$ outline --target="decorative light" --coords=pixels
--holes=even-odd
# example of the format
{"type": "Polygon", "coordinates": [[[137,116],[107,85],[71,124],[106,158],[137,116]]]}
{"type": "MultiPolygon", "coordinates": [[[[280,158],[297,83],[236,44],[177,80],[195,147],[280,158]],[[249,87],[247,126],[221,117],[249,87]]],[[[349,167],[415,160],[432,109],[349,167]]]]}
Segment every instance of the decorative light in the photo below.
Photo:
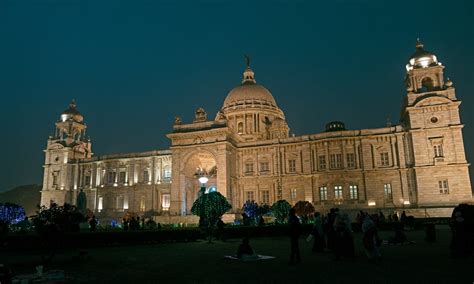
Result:
{"type": "Polygon", "coordinates": [[[116,183],[114,183],[113,186],[116,187],[119,185],[116,183]]]}
{"type": "Polygon", "coordinates": [[[410,205],[410,201],[406,200],[402,203],[405,205],[410,205]]]}
{"type": "Polygon", "coordinates": [[[209,179],[205,176],[200,176],[202,177],[198,177],[200,178],[198,179],[201,184],[205,184],[207,183],[209,179]]]}
{"type": "Polygon", "coordinates": [[[368,204],[368,206],[375,206],[376,204],[376,202],[374,201],[369,201],[368,204]]]}

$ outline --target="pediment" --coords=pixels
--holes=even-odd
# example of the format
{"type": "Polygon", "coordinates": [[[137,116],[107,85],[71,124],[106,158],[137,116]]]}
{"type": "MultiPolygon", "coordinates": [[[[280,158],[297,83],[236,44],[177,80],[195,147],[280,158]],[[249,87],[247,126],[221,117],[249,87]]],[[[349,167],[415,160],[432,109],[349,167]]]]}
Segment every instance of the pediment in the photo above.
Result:
{"type": "Polygon", "coordinates": [[[443,96],[437,95],[429,95],[431,96],[426,96],[421,98],[416,102],[414,106],[416,107],[433,106],[437,105],[453,103],[451,102],[453,101],[443,96]]]}
{"type": "Polygon", "coordinates": [[[55,143],[51,145],[47,148],[51,150],[56,150],[63,149],[64,147],[64,146],[58,143],[55,143]]]}

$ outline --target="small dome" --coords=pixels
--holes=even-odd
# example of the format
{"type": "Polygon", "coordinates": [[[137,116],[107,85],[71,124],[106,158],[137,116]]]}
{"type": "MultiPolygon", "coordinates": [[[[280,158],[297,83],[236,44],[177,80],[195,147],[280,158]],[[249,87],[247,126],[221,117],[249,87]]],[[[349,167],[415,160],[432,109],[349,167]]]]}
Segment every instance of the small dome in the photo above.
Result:
{"type": "Polygon", "coordinates": [[[414,54],[410,57],[409,62],[406,67],[408,71],[414,69],[420,68],[424,68],[438,65],[438,61],[436,55],[424,49],[424,45],[422,43],[419,39],[417,39],[416,48],[416,50],[414,54]]]}
{"type": "Polygon", "coordinates": [[[327,123],[325,128],[326,128],[325,132],[338,131],[346,130],[344,123],[340,121],[334,121],[327,123]]]}
{"type": "Polygon", "coordinates": [[[70,119],[72,119],[77,122],[82,123],[83,121],[83,117],[81,113],[76,109],[76,104],[74,100],[70,103],[70,104],[68,108],[61,113],[61,119],[62,121],[66,121],[70,119]]]}
{"type": "Polygon", "coordinates": [[[275,118],[271,123],[271,127],[274,128],[283,127],[281,126],[286,127],[288,125],[286,121],[284,119],[280,118],[275,118]]]}

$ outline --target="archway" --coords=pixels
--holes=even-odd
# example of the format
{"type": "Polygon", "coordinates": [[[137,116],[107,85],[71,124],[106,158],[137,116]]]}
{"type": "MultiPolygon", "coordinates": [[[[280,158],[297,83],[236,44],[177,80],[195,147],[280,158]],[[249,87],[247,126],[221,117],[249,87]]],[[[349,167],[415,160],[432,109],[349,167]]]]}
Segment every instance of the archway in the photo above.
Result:
{"type": "Polygon", "coordinates": [[[206,185],[207,189],[213,188],[217,188],[217,165],[216,160],[213,154],[207,151],[197,151],[190,156],[184,161],[181,173],[184,177],[184,189],[186,193],[186,211],[189,212],[194,202],[198,197],[199,192],[201,188],[201,185],[197,178],[201,175],[205,175],[208,177],[208,181],[206,185]]]}

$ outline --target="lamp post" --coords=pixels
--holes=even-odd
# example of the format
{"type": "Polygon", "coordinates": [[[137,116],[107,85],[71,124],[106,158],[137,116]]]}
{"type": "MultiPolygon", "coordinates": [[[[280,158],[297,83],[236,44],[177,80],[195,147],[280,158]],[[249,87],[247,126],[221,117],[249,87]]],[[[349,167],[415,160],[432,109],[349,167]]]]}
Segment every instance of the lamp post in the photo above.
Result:
{"type": "Polygon", "coordinates": [[[201,183],[201,187],[199,192],[199,196],[203,196],[201,195],[205,194],[206,188],[206,183],[208,182],[208,178],[206,176],[202,176],[198,178],[199,182],[201,183]]]}

